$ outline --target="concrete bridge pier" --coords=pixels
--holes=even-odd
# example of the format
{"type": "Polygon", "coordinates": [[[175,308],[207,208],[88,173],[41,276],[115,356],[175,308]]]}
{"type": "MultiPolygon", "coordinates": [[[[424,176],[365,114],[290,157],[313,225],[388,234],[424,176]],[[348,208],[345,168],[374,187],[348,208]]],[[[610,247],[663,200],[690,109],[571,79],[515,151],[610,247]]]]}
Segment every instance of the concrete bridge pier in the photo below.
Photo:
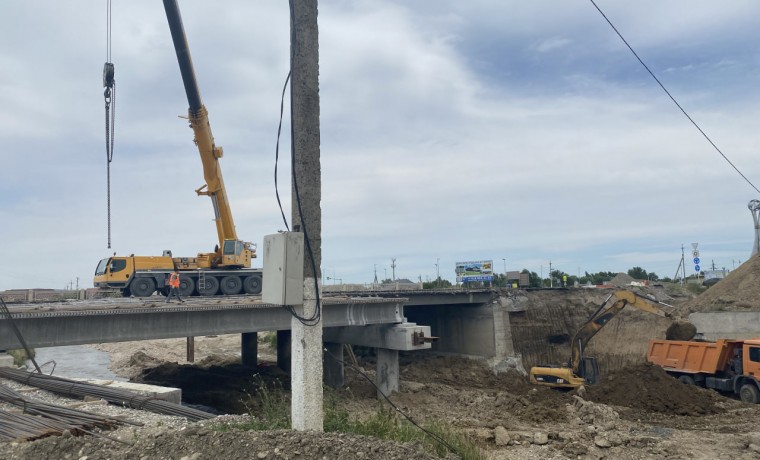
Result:
{"type": "Polygon", "coordinates": [[[327,385],[333,388],[340,388],[345,384],[344,369],[344,345],[340,343],[325,342],[324,344],[323,365],[323,382],[327,385]]]}
{"type": "Polygon", "coordinates": [[[376,382],[378,389],[378,398],[389,395],[393,392],[399,390],[399,365],[398,361],[399,351],[406,351],[430,349],[432,342],[436,339],[431,337],[430,326],[417,325],[413,322],[388,325],[349,326],[324,328],[323,335],[327,350],[336,356],[325,360],[325,376],[330,375],[332,380],[324,382],[330,385],[343,384],[344,367],[342,355],[342,344],[349,344],[375,348],[377,353],[376,382]]]}
{"type": "Polygon", "coordinates": [[[285,372],[290,373],[291,361],[291,330],[278,330],[277,333],[276,349],[277,357],[277,366],[285,372]]]}
{"type": "Polygon", "coordinates": [[[394,392],[399,391],[399,360],[398,362],[399,351],[389,349],[377,348],[377,368],[376,370],[377,380],[376,384],[378,388],[378,400],[384,396],[388,396],[394,392]]]}
{"type": "Polygon", "coordinates": [[[246,366],[254,367],[258,365],[258,333],[256,332],[241,333],[241,363],[246,366]]]}

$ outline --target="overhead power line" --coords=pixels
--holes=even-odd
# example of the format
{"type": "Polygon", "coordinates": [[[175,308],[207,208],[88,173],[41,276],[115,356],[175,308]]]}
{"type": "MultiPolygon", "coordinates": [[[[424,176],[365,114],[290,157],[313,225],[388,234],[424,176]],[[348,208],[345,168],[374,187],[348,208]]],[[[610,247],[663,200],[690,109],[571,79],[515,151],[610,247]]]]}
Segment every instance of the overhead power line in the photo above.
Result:
{"type": "Polygon", "coordinates": [[[644,62],[628,42],[622,35],[615,26],[595,2],[594,0],[589,0],[597,10],[641,64],[673,102],[696,128],[702,135],[733,169],[755,190],[760,194],[760,190],[733,164],[704,131],[685,110],[665,87],[661,81],[657,77],[644,62]]]}

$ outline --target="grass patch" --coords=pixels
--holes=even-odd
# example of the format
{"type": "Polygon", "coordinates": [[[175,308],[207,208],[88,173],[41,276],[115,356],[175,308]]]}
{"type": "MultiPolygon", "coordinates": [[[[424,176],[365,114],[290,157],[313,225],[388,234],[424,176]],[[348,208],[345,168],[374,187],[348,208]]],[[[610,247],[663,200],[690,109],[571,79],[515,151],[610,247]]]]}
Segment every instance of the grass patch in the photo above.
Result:
{"type": "MultiPolygon", "coordinates": [[[[485,456],[480,450],[467,436],[448,425],[437,422],[420,424],[429,434],[417,427],[391,409],[380,408],[363,421],[350,416],[346,410],[339,407],[337,394],[329,393],[325,401],[324,414],[324,431],[348,433],[374,437],[380,439],[401,442],[418,442],[429,452],[441,458],[446,458],[450,452],[448,445],[464,460],[484,460],[485,456]]],[[[290,406],[290,398],[281,385],[269,389],[260,377],[255,378],[256,393],[245,404],[249,409],[250,421],[243,424],[235,424],[230,427],[246,430],[266,430],[291,429],[290,406]]]]}
{"type": "Polygon", "coordinates": [[[35,356],[35,350],[33,349],[30,350],[32,355],[33,356],[29,357],[24,349],[15,349],[13,350],[7,350],[8,354],[13,357],[14,361],[14,365],[21,366],[25,364],[27,360],[35,356]]]}
{"type": "Polygon", "coordinates": [[[277,332],[273,332],[266,332],[260,337],[259,341],[269,346],[273,350],[277,350],[277,332]]]}
{"type": "Polygon", "coordinates": [[[708,288],[696,283],[687,283],[686,285],[686,289],[691,292],[698,295],[701,294],[707,290],[708,288]]]}
{"type": "Polygon", "coordinates": [[[447,458],[452,451],[464,460],[484,460],[485,457],[478,447],[465,435],[457,431],[451,426],[437,422],[419,424],[423,429],[414,425],[405,418],[398,415],[392,409],[380,409],[365,420],[352,419],[345,410],[328,407],[325,413],[324,428],[326,432],[340,432],[357,434],[387,440],[399,442],[419,442],[425,450],[441,458],[447,458]]]}

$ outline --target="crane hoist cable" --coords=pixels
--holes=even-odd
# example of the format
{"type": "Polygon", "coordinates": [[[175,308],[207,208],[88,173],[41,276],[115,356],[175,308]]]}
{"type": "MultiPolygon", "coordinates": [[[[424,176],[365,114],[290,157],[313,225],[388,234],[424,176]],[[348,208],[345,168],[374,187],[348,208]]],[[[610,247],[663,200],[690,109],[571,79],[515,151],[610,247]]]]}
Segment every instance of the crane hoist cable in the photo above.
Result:
{"type": "Polygon", "coordinates": [[[107,1],[107,55],[103,70],[103,79],[105,106],[105,131],[107,171],[107,248],[111,249],[111,194],[110,165],[113,159],[113,153],[115,134],[115,100],[116,98],[115,91],[114,65],[111,61],[111,0],[107,1]]]}

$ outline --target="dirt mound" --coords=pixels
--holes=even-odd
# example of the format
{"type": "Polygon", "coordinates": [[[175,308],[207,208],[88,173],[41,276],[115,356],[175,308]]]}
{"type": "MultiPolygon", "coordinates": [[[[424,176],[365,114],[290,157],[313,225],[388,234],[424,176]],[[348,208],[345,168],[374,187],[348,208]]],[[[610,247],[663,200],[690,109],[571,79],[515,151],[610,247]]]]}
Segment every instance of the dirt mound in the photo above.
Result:
{"type": "Polygon", "coordinates": [[[533,387],[529,382],[527,378],[515,372],[510,372],[498,374],[489,368],[485,362],[471,359],[453,356],[416,356],[412,358],[400,360],[400,375],[402,380],[408,380],[416,382],[432,382],[460,387],[479,388],[496,388],[514,393],[524,394],[533,387]]]}
{"type": "Polygon", "coordinates": [[[672,324],[668,328],[666,332],[666,340],[680,340],[687,341],[691,339],[695,336],[697,332],[697,328],[693,324],[686,321],[677,321],[672,324]]]}
{"type": "Polygon", "coordinates": [[[402,364],[400,373],[403,387],[413,389],[413,394],[400,394],[392,396],[407,405],[421,405],[445,412],[447,407],[460,404],[470,406],[481,424],[493,427],[504,423],[511,418],[516,418],[529,423],[536,424],[565,420],[566,415],[565,406],[572,401],[567,394],[545,387],[540,387],[530,384],[527,377],[513,372],[496,374],[483,361],[451,356],[417,356],[412,360],[402,364]]]}
{"type": "Polygon", "coordinates": [[[130,358],[128,362],[128,366],[132,367],[147,368],[154,367],[159,365],[163,362],[155,358],[148,355],[142,351],[136,351],[130,358]]]}
{"type": "Polygon", "coordinates": [[[716,393],[691,385],[685,385],[666,373],[661,367],[647,363],[619,370],[611,374],[598,385],[587,388],[587,399],[601,403],[627,407],[640,410],[686,416],[699,416],[725,412],[716,403],[719,397],[716,393]]]}
{"type": "Polygon", "coordinates": [[[631,282],[636,281],[634,278],[624,273],[618,273],[610,282],[612,285],[620,287],[629,285],[631,282]]]}
{"type": "Polygon", "coordinates": [[[222,432],[199,426],[193,426],[179,432],[162,432],[130,439],[131,446],[103,439],[88,437],[47,438],[36,442],[19,444],[12,452],[11,459],[44,459],[63,458],[61,452],[73,452],[77,454],[66,457],[94,460],[120,460],[144,458],[224,459],[228,460],[288,458],[335,459],[379,458],[393,460],[419,459],[424,460],[437,458],[422,450],[420,444],[403,444],[357,435],[334,433],[322,433],[291,431],[242,431],[234,430],[222,432]]]}
{"type": "Polygon", "coordinates": [[[721,310],[735,311],[748,310],[760,310],[760,272],[760,255],[755,255],[734,270],[725,278],[694,299],[684,304],[683,308],[691,312],[699,312],[721,310]]]}

